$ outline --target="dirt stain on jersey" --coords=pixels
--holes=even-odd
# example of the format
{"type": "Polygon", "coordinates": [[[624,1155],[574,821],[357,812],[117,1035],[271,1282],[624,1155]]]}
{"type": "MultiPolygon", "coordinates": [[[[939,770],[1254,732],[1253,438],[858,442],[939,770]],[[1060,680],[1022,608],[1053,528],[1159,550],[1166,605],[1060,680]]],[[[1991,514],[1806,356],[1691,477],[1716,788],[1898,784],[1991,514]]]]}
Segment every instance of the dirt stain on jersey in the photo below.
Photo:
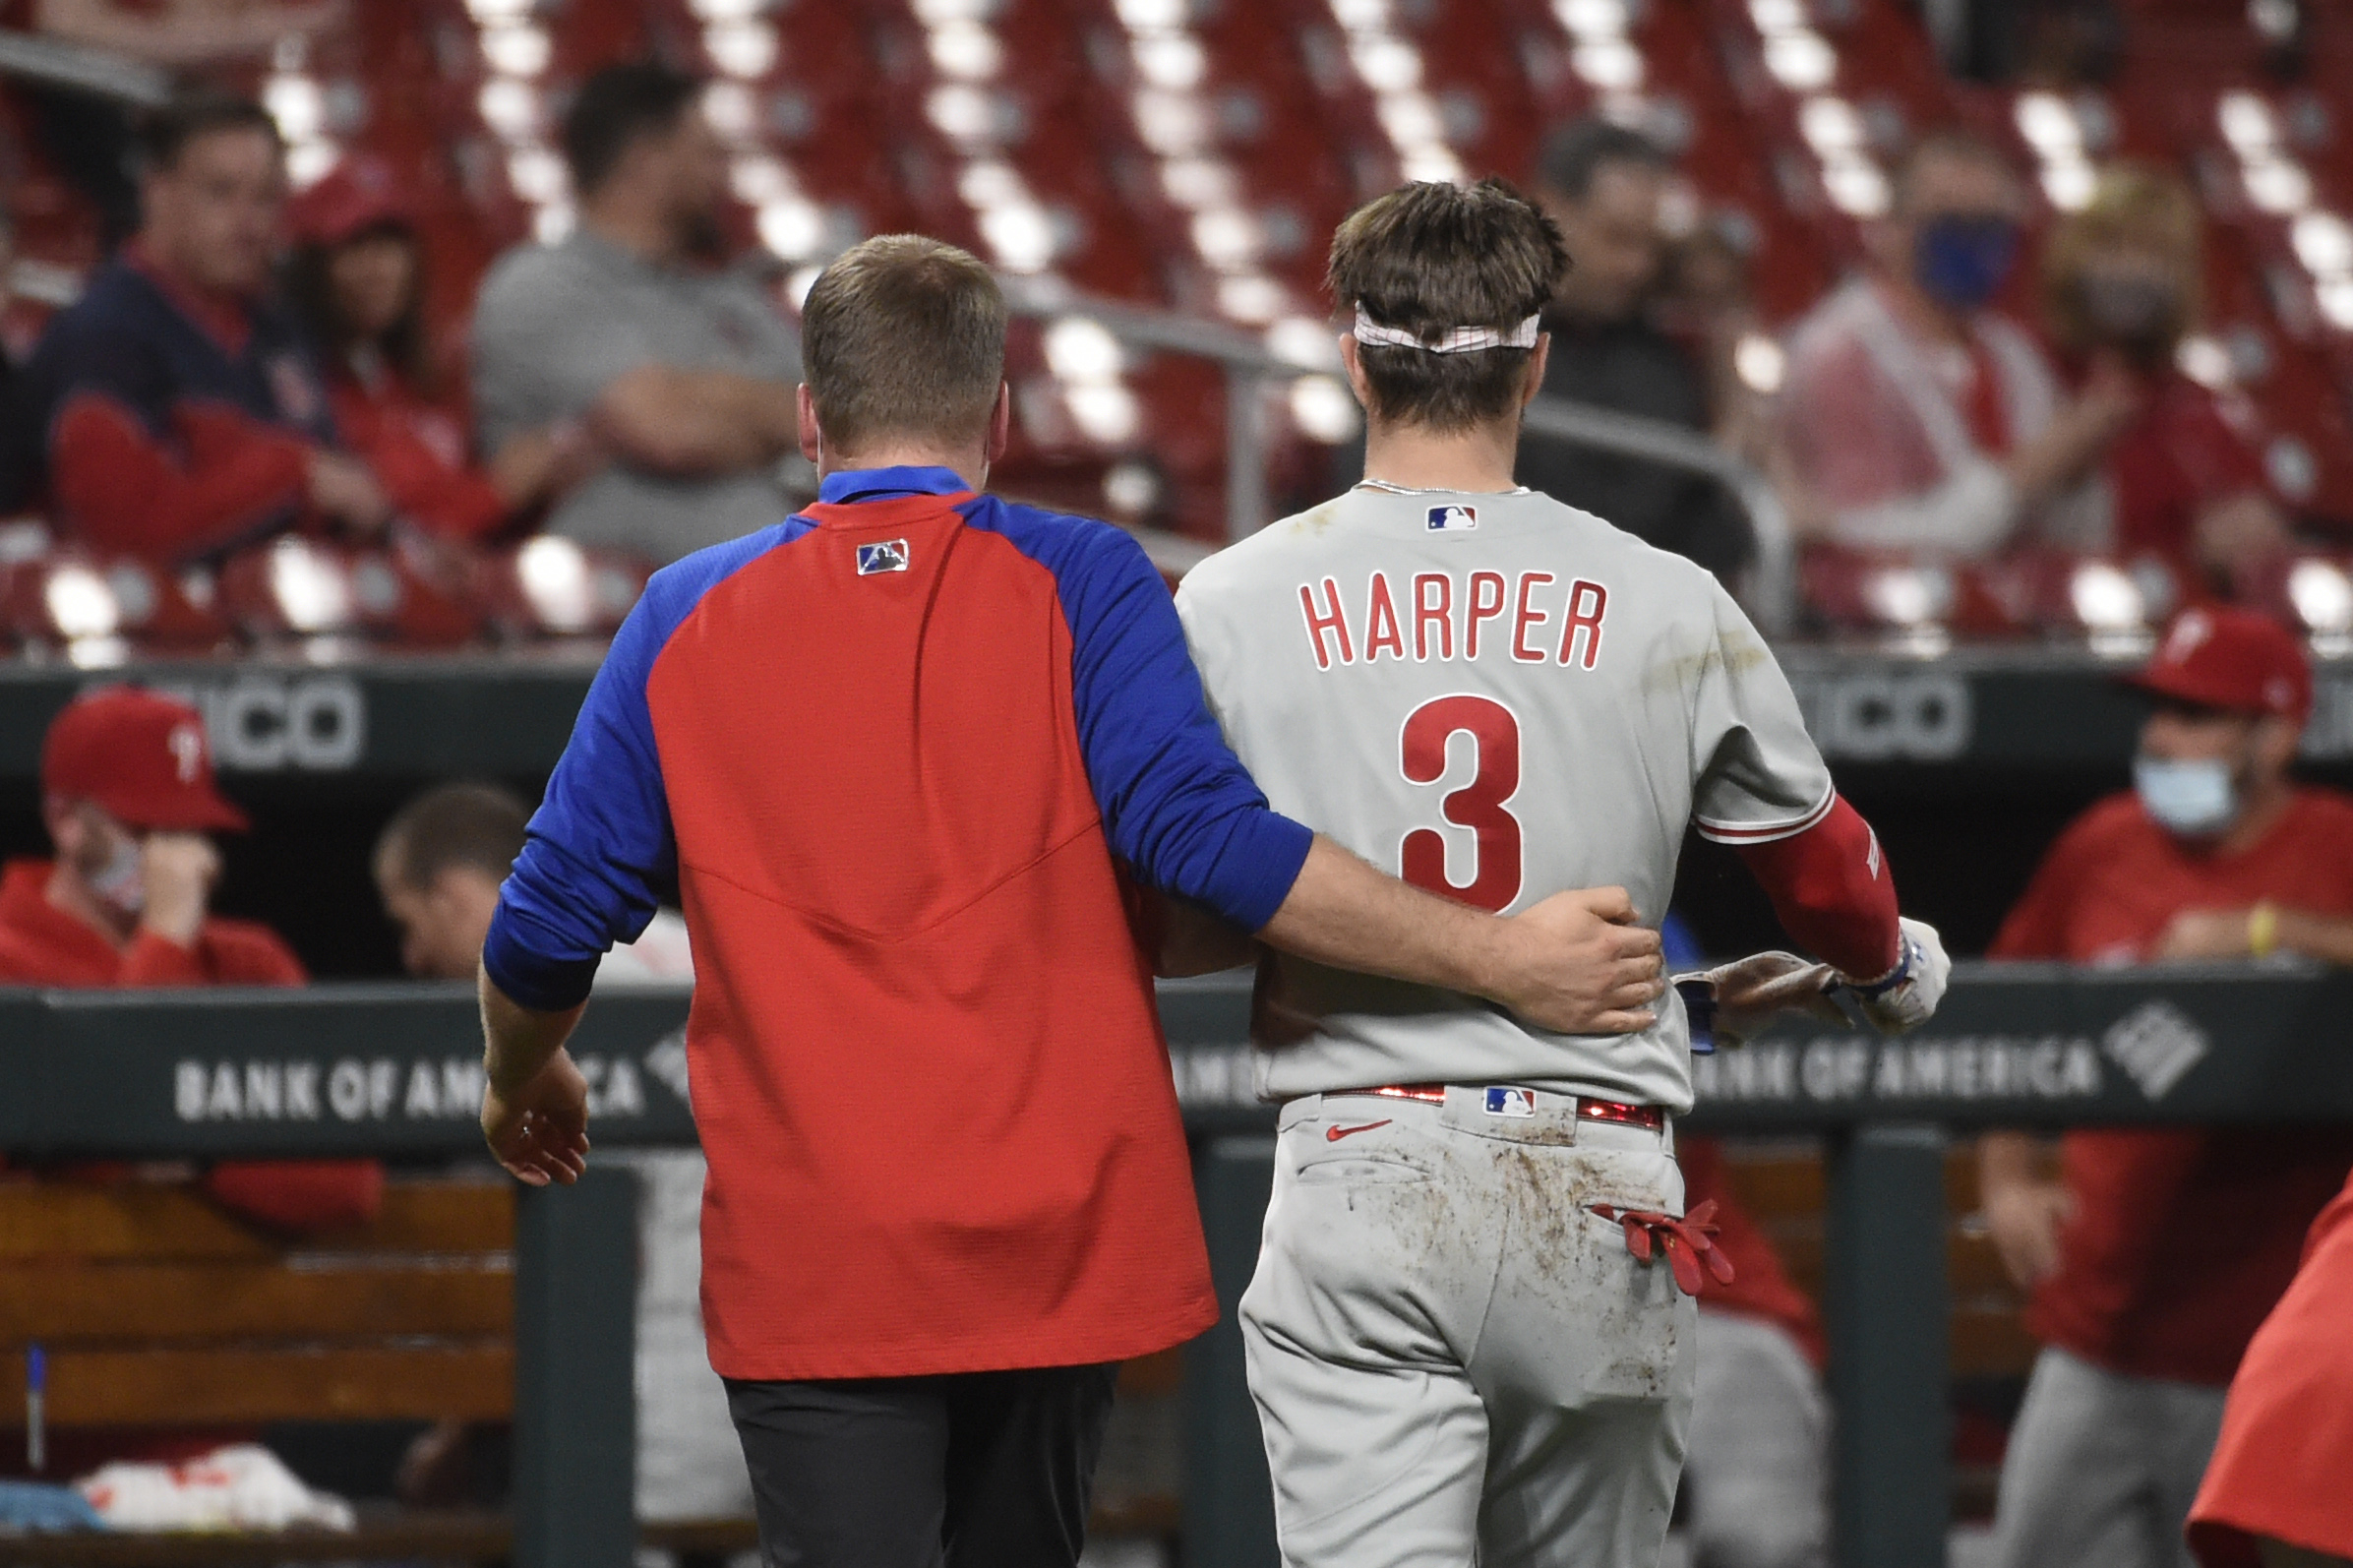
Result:
{"type": "Polygon", "coordinates": [[[1745,637],[1718,641],[1699,653],[1659,661],[1647,672],[1643,683],[1646,691],[1687,691],[1714,672],[1736,678],[1770,662],[1771,653],[1761,642],[1745,637]]]}
{"type": "Polygon", "coordinates": [[[1335,519],[1339,503],[1336,499],[1319,505],[1291,518],[1287,526],[1291,533],[1321,533],[1327,530],[1335,519]]]}

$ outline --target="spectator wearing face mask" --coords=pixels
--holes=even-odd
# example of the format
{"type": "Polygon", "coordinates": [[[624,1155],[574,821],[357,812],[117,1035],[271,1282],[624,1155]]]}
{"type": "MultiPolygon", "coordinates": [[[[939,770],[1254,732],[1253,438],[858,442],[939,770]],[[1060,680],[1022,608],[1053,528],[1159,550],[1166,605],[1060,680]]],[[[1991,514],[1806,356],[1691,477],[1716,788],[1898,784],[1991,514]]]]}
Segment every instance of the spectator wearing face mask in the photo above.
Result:
{"type": "MultiPolygon", "coordinates": [[[[56,853],[52,860],[15,860],[0,869],[0,985],[107,989],[231,985],[294,986],[308,978],[295,954],[267,927],[210,912],[221,863],[209,835],[245,829],[247,817],[216,791],[201,716],[194,708],[150,692],[118,685],[78,698],[51,724],[40,760],[43,819],[56,853]]],[[[383,1168],[370,1161],[220,1162],[202,1178],[209,1195],[247,1218],[286,1231],[313,1230],[367,1218],[382,1198],[383,1168]]]]}
{"type": "Polygon", "coordinates": [[[365,154],[350,156],[288,205],[295,245],[286,267],[287,294],[322,360],[332,414],[345,444],[365,459],[400,514],[447,538],[477,538],[496,533],[590,471],[598,460],[579,421],[562,420],[514,434],[486,468],[471,459],[464,408],[432,351],[423,313],[425,257],[411,204],[391,166],[365,154]]]}
{"type": "Polygon", "coordinates": [[[2042,287],[2051,334],[2082,381],[2127,381],[2140,391],[2139,412],[2107,450],[2102,469],[2113,513],[2113,545],[2121,556],[2157,558],[2194,596],[2238,591],[2290,544],[2287,522],[2266,486],[2262,460],[2250,441],[2255,416],[2243,398],[2228,401],[2183,375],[2174,362],[2181,340],[2198,318],[2202,276],[2200,214],[2195,198],[2180,179],[2155,169],[2122,164],[2103,173],[2088,204],[2060,222],[2046,250],[2042,287]]]}
{"type": "MultiPolygon", "coordinates": [[[[2042,1152],[2027,1133],[1990,1133],[1979,1147],[1984,1213],[2006,1268],[2030,1297],[2026,1325],[2043,1343],[2004,1461],[1997,1516],[1997,1561],[2005,1568],[2163,1568],[2183,1561],[2182,1527],[2216,1436],[2225,1390],[2252,1336],[2295,1273],[2306,1230],[2353,1166],[2353,1130],[2268,1126],[2247,1129],[2083,1129],[2061,1138],[2057,1178],[2042,1174],[2042,1152]]],[[[1996,938],[1992,956],[2097,964],[2299,954],[2353,965],[2353,798],[2292,781],[2289,771],[2312,701],[2312,675],[2297,641],[2268,619],[2244,610],[2199,607],[2177,617],[2137,684],[2156,700],[2142,730],[2133,791],[2098,803],[2060,836],[1996,938]]]]}
{"type": "Polygon", "coordinates": [[[2108,445],[2139,414],[2142,393],[2120,365],[2097,364],[2072,398],[2027,333],[1992,306],[2014,264],[2025,197],[2012,169],[1990,145],[1957,133],[1940,133],[1919,142],[1894,177],[1889,213],[1866,226],[1867,268],[1818,306],[1794,332],[1779,414],[1780,472],[1792,487],[1791,513],[1816,537],[1858,551],[1938,558],[1980,558],[2027,536],[2074,548],[2097,548],[2105,515],[2091,479],[2108,445]]]}

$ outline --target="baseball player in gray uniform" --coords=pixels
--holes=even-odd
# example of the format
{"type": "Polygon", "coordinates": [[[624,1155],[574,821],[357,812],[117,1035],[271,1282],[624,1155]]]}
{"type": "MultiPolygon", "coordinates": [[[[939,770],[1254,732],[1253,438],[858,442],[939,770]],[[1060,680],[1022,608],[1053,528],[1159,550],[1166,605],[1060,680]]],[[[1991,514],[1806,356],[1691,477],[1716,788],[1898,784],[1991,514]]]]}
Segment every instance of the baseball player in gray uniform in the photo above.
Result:
{"type": "MultiPolygon", "coordinates": [[[[1541,384],[1546,348],[1535,316],[1567,262],[1553,226],[1506,184],[1413,184],[1359,209],[1334,237],[1330,284],[1357,319],[1343,355],[1369,421],[1365,481],[1341,498],[1270,527],[1193,570],[1177,596],[1191,648],[1226,735],[1275,805],[1410,881],[1497,912],[1572,887],[1622,887],[1644,925],[1664,917],[1687,823],[1741,849],[1794,938],[1826,960],[1875,1025],[1905,1028],[1933,1011],[1949,969],[1933,930],[1899,918],[1891,876],[1871,830],[1838,796],[1781,672],[1738,606],[1705,570],[1512,482],[1520,411],[1541,384]]],[[[1693,1292],[1711,1251],[1705,1215],[1685,1216],[1671,1124],[1691,1104],[1687,1011],[1671,995],[1648,1031],[1607,1038],[1542,1033],[1484,1001],[1272,956],[1261,967],[1256,1087],[1281,1106],[1275,1192],[1240,1320],[1273,1478],[1282,1553],[1295,1568],[1656,1563],[1674,1496],[1693,1386],[1693,1292]]]]}

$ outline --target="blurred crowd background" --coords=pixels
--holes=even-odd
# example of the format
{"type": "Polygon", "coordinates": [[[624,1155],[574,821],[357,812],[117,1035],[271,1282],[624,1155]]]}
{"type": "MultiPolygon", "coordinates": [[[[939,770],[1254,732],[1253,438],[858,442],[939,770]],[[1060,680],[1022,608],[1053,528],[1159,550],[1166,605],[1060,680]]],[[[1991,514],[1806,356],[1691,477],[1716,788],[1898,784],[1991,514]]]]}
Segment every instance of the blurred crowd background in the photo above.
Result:
{"type": "Polygon", "coordinates": [[[1684,428],[1771,478],[1774,517],[1718,478],[1555,439],[1531,440],[1522,477],[1765,594],[1794,568],[1803,602],[1766,615],[1795,633],[1896,637],[1924,652],[1966,638],[2136,639],[2189,603],[2239,600],[2333,644],[2353,633],[2344,529],[2353,524],[2353,28],[2301,0],[1289,0],[1247,5],[1154,0],[436,0],[388,4],[21,0],[0,100],[0,175],[14,235],[4,334],[14,382],[0,425],[8,639],[83,662],[325,634],[421,648],[607,630],[649,566],[776,516],[810,482],[773,390],[795,380],[792,310],[825,257],[865,234],[914,228],[970,246],[1019,284],[1017,439],[998,488],[1147,528],[1169,566],[1349,481],[1358,416],[1336,371],[1321,260],[1337,217],[1401,178],[1513,177],[1558,215],[1578,264],[1552,310],[1554,394],[1684,428]],[[1279,375],[1230,377],[1217,352],[1275,359],[1279,375]]]}

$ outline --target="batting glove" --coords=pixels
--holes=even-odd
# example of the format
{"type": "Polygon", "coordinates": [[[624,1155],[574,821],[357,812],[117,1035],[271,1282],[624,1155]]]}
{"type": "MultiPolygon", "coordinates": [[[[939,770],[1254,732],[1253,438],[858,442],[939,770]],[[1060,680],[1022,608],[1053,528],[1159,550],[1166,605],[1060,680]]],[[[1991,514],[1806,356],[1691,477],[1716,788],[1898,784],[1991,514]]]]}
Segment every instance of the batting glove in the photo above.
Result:
{"type": "Polygon", "coordinates": [[[1842,987],[1854,999],[1865,1018],[1883,1034],[1901,1034],[1919,1025],[1934,1015],[1948,985],[1952,965],[1935,929],[1922,922],[1905,918],[1900,920],[1900,954],[1895,968],[1875,980],[1861,981],[1842,976],[1842,987]]]}
{"type": "Polygon", "coordinates": [[[1696,1054],[1708,1054],[1720,1047],[1739,1049],[1785,1016],[1806,1016],[1845,1026],[1848,1021],[1828,994],[1842,982],[1832,968],[1784,952],[1769,950],[1704,972],[1674,977],[1673,983],[1684,998],[1696,1054]]]}

